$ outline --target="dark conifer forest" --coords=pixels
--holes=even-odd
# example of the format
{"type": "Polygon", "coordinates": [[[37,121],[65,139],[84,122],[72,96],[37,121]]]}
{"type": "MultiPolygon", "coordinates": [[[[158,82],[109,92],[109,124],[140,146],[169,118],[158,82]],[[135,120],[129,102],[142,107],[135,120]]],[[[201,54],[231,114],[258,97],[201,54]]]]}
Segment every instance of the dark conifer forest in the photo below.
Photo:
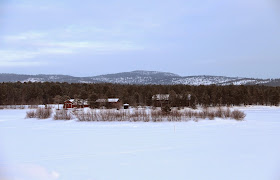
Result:
{"type": "Polygon", "coordinates": [[[211,85],[207,86],[203,85],[198,86],[180,85],[133,85],[111,84],[106,84],[64,83],[47,82],[39,83],[25,82],[27,83],[16,82],[18,83],[0,83],[0,105],[23,105],[27,104],[31,105],[42,104],[51,104],[56,103],[54,98],[58,95],[63,97],[87,99],[92,102],[99,98],[111,98],[115,97],[120,99],[122,103],[128,103],[133,106],[139,105],[146,106],[154,105],[153,103],[152,96],[156,94],[169,94],[170,105],[180,107],[201,105],[204,106],[215,106],[224,105],[228,106],[235,105],[279,105],[280,97],[280,87],[275,87],[261,86],[257,85],[251,86],[246,86],[242,85],[238,86],[234,85],[224,86],[211,85]]]}

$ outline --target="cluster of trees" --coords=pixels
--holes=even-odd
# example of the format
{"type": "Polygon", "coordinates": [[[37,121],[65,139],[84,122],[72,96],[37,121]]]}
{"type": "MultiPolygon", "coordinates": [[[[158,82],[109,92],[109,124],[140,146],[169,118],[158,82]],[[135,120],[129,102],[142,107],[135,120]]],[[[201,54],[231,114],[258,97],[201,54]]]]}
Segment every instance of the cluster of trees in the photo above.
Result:
{"type": "Polygon", "coordinates": [[[124,103],[128,103],[133,106],[138,105],[153,105],[156,103],[152,100],[152,96],[156,94],[169,94],[169,99],[168,104],[171,106],[193,106],[200,105],[207,106],[230,105],[279,105],[280,97],[280,87],[256,86],[233,86],[235,85],[224,86],[208,85],[210,86],[168,85],[133,85],[111,84],[95,84],[73,83],[74,84],[53,82],[35,83],[30,82],[24,83],[19,82],[15,83],[0,83],[0,105],[41,104],[53,104],[64,99],[73,98],[87,99],[92,102],[99,98],[108,98],[117,97],[124,103]]]}

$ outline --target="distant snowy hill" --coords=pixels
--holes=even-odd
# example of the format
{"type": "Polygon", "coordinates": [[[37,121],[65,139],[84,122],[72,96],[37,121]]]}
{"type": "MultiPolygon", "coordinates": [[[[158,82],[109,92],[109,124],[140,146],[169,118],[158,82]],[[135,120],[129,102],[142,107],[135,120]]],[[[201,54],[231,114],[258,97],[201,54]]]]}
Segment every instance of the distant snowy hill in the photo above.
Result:
{"type": "Polygon", "coordinates": [[[213,84],[220,85],[253,85],[260,84],[258,85],[280,86],[280,79],[267,79],[245,78],[236,77],[214,76],[189,76],[183,77],[176,74],[166,72],[150,71],[133,71],[131,72],[126,72],[89,77],[76,77],[65,75],[45,75],[41,74],[37,75],[32,75],[10,74],[0,74],[0,82],[55,82],[81,83],[109,83],[132,84],[158,84],[169,85],[173,84],[196,85],[209,85],[213,84]]]}
{"type": "Polygon", "coordinates": [[[151,71],[134,71],[130,72],[126,72],[114,74],[110,74],[92,77],[91,79],[94,81],[99,81],[112,83],[131,84],[172,84],[172,79],[175,78],[181,78],[180,76],[176,74],[163,72],[151,71]]]}

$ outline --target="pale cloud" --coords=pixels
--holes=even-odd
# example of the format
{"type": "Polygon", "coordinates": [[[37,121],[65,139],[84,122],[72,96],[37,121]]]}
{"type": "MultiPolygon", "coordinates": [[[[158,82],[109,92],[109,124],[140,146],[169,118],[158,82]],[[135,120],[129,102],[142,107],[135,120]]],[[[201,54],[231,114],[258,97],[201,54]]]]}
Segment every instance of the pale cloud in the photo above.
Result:
{"type": "Polygon", "coordinates": [[[29,59],[34,57],[39,54],[36,52],[27,51],[17,50],[0,50],[0,62],[8,61],[12,61],[20,59],[29,59]]]}
{"type": "Polygon", "coordinates": [[[36,40],[46,37],[47,33],[43,32],[24,32],[26,33],[22,33],[15,35],[9,35],[4,37],[3,39],[7,42],[19,41],[26,40],[36,40]]]}
{"type": "MultiPolygon", "coordinates": [[[[39,12],[42,11],[49,11],[54,9],[58,9],[59,8],[58,3],[53,5],[53,4],[48,3],[43,1],[30,1],[26,0],[22,1],[12,1],[12,0],[9,2],[4,2],[6,1],[0,2],[1,3],[3,3],[2,6],[7,9],[20,10],[30,10],[34,11],[35,10],[39,12]]],[[[60,8],[62,8],[61,6],[60,8]]]]}
{"type": "Polygon", "coordinates": [[[72,49],[59,47],[60,48],[55,47],[54,45],[53,47],[45,48],[38,49],[36,56],[43,55],[55,55],[68,54],[72,54],[75,52],[72,49]]]}
{"type": "Polygon", "coordinates": [[[65,33],[69,35],[87,33],[91,34],[100,33],[108,35],[112,34],[116,34],[120,33],[120,30],[115,28],[104,28],[93,26],[85,25],[82,24],[78,25],[70,25],[63,29],[60,30],[65,34],[65,33]]]}
{"type": "Polygon", "coordinates": [[[37,52],[28,51],[12,50],[0,50],[0,66],[4,67],[23,66],[29,67],[30,66],[37,66],[47,64],[44,62],[40,62],[32,61],[28,60],[34,58],[40,54],[37,52]]]}
{"type": "Polygon", "coordinates": [[[57,171],[51,170],[51,171],[40,165],[34,164],[14,164],[12,165],[7,165],[3,167],[1,167],[4,172],[4,174],[0,174],[0,179],[9,180],[57,180],[60,176],[60,175],[57,171]]]}
{"type": "Polygon", "coordinates": [[[27,67],[42,66],[47,64],[49,63],[44,62],[40,62],[24,61],[19,61],[5,62],[1,62],[0,60],[0,66],[3,67],[27,67]]]}
{"type": "Polygon", "coordinates": [[[41,42],[38,47],[31,51],[32,50],[19,50],[15,49],[9,50],[0,50],[0,63],[18,60],[29,59],[31,59],[39,56],[48,55],[52,55],[71,54],[78,53],[86,51],[90,51],[93,53],[99,53],[104,54],[117,52],[122,51],[140,50],[143,49],[143,48],[132,43],[128,41],[112,42],[76,42],[72,41],[58,42],[54,41],[50,42],[45,41],[47,42],[41,42]]]}
{"type": "Polygon", "coordinates": [[[53,41],[51,42],[44,42],[39,45],[43,47],[44,48],[39,48],[38,52],[40,53],[38,54],[67,54],[78,53],[82,52],[89,51],[93,53],[100,53],[104,54],[117,52],[122,51],[140,50],[144,48],[138,46],[131,42],[127,41],[110,42],[98,41],[66,41],[62,42],[58,41],[53,41]]]}
{"type": "Polygon", "coordinates": [[[117,40],[113,41],[101,40],[89,40],[85,41],[77,40],[73,40],[68,37],[75,37],[80,34],[91,31],[95,32],[98,31],[102,32],[102,29],[95,28],[91,27],[92,28],[84,28],[84,30],[79,31],[75,28],[69,28],[56,30],[44,31],[43,32],[37,31],[31,31],[17,34],[13,35],[7,35],[2,38],[5,43],[2,49],[0,47],[0,65],[5,66],[21,66],[26,64],[31,63],[30,65],[38,65],[41,63],[36,59],[40,59],[43,57],[51,55],[66,55],[83,53],[88,52],[98,54],[107,54],[119,52],[130,51],[142,50],[144,48],[130,41],[117,40]],[[67,33],[68,38],[60,37],[60,35],[66,33],[67,33]],[[30,62],[25,60],[30,58],[38,62],[30,62]]]}

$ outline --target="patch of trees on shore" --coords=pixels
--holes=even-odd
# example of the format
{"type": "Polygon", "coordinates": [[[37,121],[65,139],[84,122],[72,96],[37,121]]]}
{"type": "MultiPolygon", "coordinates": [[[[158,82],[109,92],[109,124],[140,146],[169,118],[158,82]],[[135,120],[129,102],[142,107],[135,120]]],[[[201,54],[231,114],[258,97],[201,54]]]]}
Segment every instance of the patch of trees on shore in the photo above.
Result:
{"type": "Polygon", "coordinates": [[[187,106],[194,107],[197,105],[208,106],[217,106],[246,105],[279,105],[280,97],[280,87],[272,87],[256,85],[252,86],[246,86],[242,85],[238,86],[234,85],[223,86],[211,85],[207,86],[203,85],[198,86],[182,85],[134,85],[112,84],[103,83],[99,84],[71,83],[45,82],[26,82],[24,83],[19,82],[15,83],[0,83],[0,105],[15,105],[28,104],[32,105],[41,104],[52,104],[57,103],[56,96],[85,99],[87,99],[92,102],[99,98],[110,98],[115,97],[119,98],[123,103],[127,103],[133,106],[139,105],[146,106],[144,105],[151,106],[155,103],[152,99],[153,95],[158,94],[169,94],[169,106],[183,107],[187,106]]]}

